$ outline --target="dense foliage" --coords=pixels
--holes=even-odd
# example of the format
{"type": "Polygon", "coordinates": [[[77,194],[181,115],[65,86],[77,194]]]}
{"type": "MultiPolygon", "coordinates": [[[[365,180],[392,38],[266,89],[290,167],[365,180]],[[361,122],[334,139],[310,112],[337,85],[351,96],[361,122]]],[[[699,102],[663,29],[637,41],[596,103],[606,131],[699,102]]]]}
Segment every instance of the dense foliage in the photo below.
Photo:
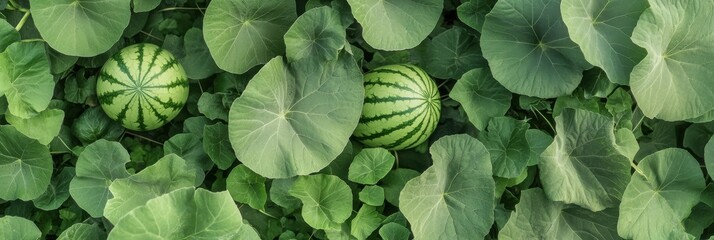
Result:
{"type": "Polygon", "coordinates": [[[714,239],[714,100],[714,0],[101,0],[0,0],[0,239],[422,239],[714,239]],[[126,101],[105,112],[113,97],[121,97],[129,90],[116,89],[115,76],[156,75],[171,68],[177,71],[163,84],[148,86],[159,89],[188,83],[188,97],[175,99],[149,90],[135,106],[126,101]],[[159,46],[171,55],[155,63],[141,50],[115,55],[128,46],[159,46]],[[423,83],[406,84],[394,79],[397,74],[423,83]],[[370,93],[370,83],[395,92],[370,93]],[[424,69],[407,74],[410,68],[379,68],[390,65],[424,69]],[[398,132],[364,146],[365,138],[376,138],[398,132]],[[362,109],[376,103],[374,116],[362,109]],[[170,113],[177,117],[156,123],[170,113]]]}

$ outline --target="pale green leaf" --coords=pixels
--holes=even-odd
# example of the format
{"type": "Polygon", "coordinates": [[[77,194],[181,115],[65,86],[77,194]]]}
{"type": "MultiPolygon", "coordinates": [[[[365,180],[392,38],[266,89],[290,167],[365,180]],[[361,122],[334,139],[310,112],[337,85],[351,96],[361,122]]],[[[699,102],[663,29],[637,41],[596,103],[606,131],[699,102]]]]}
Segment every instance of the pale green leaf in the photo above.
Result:
{"type": "Polygon", "coordinates": [[[25,240],[35,240],[40,239],[42,234],[36,224],[29,220],[21,217],[11,216],[0,217],[0,239],[25,240]]]}
{"type": "Polygon", "coordinates": [[[260,210],[264,210],[267,199],[266,187],[265,183],[266,179],[250,170],[246,166],[241,164],[232,169],[226,180],[226,187],[233,199],[238,202],[246,204],[255,209],[260,210]]]}
{"type": "Polygon", "coordinates": [[[352,193],[348,185],[338,177],[330,175],[318,174],[319,175],[302,176],[297,179],[289,191],[290,195],[299,199],[303,202],[302,211],[302,215],[306,223],[316,229],[327,229],[336,230],[340,229],[340,225],[350,217],[352,212],[352,193]]]}
{"type": "Polygon", "coordinates": [[[109,187],[114,180],[127,177],[130,175],[125,168],[125,164],[130,162],[130,156],[126,149],[118,142],[112,142],[101,139],[85,147],[85,148],[79,156],[76,166],[76,175],[70,183],[70,194],[75,202],[83,209],[93,217],[102,217],[104,214],[104,209],[108,199],[112,196],[109,187]]]}
{"type": "Polygon", "coordinates": [[[46,109],[38,114],[26,119],[21,118],[11,114],[6,114],[6,120],[20,132],[29,137],[37,140],[44,145],[48,145],[59,133],[65,116],[64,111],[57,109],[46,109]]]}
{"type": "Polygon", "coordinates": [[[96,224],[91,225],[86,223],[76,223],[68,228],[62,232],[58,238],[58,240],[85,240],[102,239],[106,239],[106,234],[103,229],[102,229],[96,224]]]}
{"type": "Polygon", "coordinates": [[[508,117],[496,117],[491,119],[486,132],[480,132],[479,139],[489,151],[494,176],[506,178],[514,178],[520,175],[526,168],[531,152],[526,136],[526,131],[529,126],[527,122],[521,121],[508,117]]]}
{"type": "Polygon", "coordinates": [[[305,59],[295,62],[289,66],[279,57],[273,59],[261,69],[249,83],[242,95],[233,103],[229,115],[229,138],[238,159],[256,173],[269,178],[282,178],[313,173],[325,167],[342,152],[358,122],[361,112],[364,95],[362,73],[350,55],[343,53],[336,61],[326,62],[318,62],[305,59]]]}
{"type": "Polygon", "coordinates": [[[384,190],[382,187],[378,186],[365,186],[359,193],[359,200],[367,205],[376,206],[381,206],[384,204],[385,196],[384,190]]]}
{"type": "Polygon", "coordinates": [[[72,167],[64,167],[61,172],[51,178],[51,181],[46,190],[42,195],[35,199],[33,199],[33,205],[37,208],[47,211],[58,209],[70,196],[69,190],[69,186],[70,182],[75,175],[75,169],[72,167]]]}
{"type": "Polygon", "coordinates": [[[552,144],[542,153],[539,164],[540,178],[545,192],[551,200],[580,205],[584,208],[596,211],[617,206],[630,178],[630,159],[619,151],[616,140],[613,120],[605,116],[585,110],[567,108],[556,119],[556,136],[552,144]]]}
{"type": "Polygon", "coordinates": [[[105,0],[101,1],[91,0],[32,0],[30,8],[35,25],[46,42],[54,49],[66,55],[86,57],[91,57],[107,51],[121,38],[124,29],[129,25],[131,13],[129,0],[105,0]]]}
{"type": "Polygon", "coordinates": [[[351,222],[351,235],[355,237],[356,239],[361,240],[367,239],[381,224],[385,217],[377,211],[375,207],[367,205],[362,205],[356,215],[351,222]]]}
{"type": "Polygon", "coordinates": [[[405,227],[397,223],[391,222],[386,224],[380,228],[379,233],[380,237],[385,240],[408,240],[411,234],[411,233],[408,228],[405,227]]]}
{"type": "Polygon", "coordinates": [[[223,0],[215,0],[210,2],[203,21],[203,34],[210,52],[218,67],[229,72],[239,74],[245,73],[254,66],[268,62],[272,58],[283,53],[284,49],[283,36],[296,18],[296,7],[294,1],[274,0],[245,0],[241,1],[223,0]]]}
{"type": "Polygon", "coordinates": [[[670,232],[677,230],[684,230],[683,220],[690,215],[691,209],[700,201],[700,192],[705,188],[703,175],[698,162],[685,150],[673,148],[669,148],[654,153],[642,159],[637,166],[642,171],[634,173],[624,193],[620,207],[620,217],[618,221],[618,234],[624,238],[645,239],[667,239],[670,232]]]}
{"type": "Polygon", "coordinates": [[[429,150],[435,163],[418,177],[409,181],[401,192],[399,209],[410,222],[415,239],[482,239],[489,231],[494,221],[494,202],[495,186],[492,176],[490,155],[486,147],[477,140],[467,135],[463,134],[442,137],[433,144],[429,150]]]}
{"type": "Polygon", "coordinates": [[[333,60],[338,57],[339,50],[343,48],[346,42],[346,32],[342,25],[339,12],[328,7],[322,7],[311,9],[302,14],[293,24],[287,32],[284,37],[286,48],[286,56],[290,61],[294,61],[309,57],[315,59],[327,61],[333,60]]]}
{"type": "Polygon", "coordinates": [[[357,21],[362,26],[363,30],[362,35],[366,42],[372,47],[378,49],[392,51],[413,48],[420,44],[432,31],[435,27],[443,9],[443,1],[439,0],[346,0],[351,7],[352,13],[357,21]]]}
{"type": "Polygon", "coordinates": [[[512,94],[496,81],[491,75],[488,69],[482,68],[478,68],[469,71],[462,75],[461,79],[458,80],[449,94],[450,97],[460,103],[469,118],[469,120],[478,130],[485,130],[489,120],[494,117],[502,116],[508,111],[511,102],[512,94]]]}
{"type": "Polygon", "coordinates": [[[0,70],[0,96],[5,95],[9,105],[8,110],[14,115],[21,118],[28,118],[33,116],[46,109],[53,95],[53,91],[55,83],[51,74],[43,43],[39,42],[16,42],[7,47],[5,52],[0,53],[0,70]]]}
{"type": "Polygon", "coordinates": [[[3,187],[0,187],[0,199],[9,200],[19,199],[25,201],[33,200],[45,192],[49,184],[53,170],[53,162],[48,148],[35,140],[27,137],[11,126],[3,125],[0,128],[0,183],[3,183],[3,187]]]}
{"type": "Polygon", "coordinates": [[[355,157],[349,168],[348,179],[353,182],[363,184],[376,184],[381,179],[388,174],[395,161],[395,157],[387,150],[382,148],[366,148],[359,152],[355,157]]]}

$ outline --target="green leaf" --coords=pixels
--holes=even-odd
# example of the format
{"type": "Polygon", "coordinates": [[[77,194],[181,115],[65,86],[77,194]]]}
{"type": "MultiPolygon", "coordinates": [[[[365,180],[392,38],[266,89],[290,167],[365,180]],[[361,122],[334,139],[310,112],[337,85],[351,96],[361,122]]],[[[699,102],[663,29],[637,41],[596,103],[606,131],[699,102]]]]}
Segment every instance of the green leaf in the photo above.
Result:
{"type": "Polygon", "coordinates": [[[53,177],[45,192],[37,198],[33,200],[33,205],[37,208],[47,211],[58,209],[70,196],[69,190],[69,186],[70,182],[75,175],[75,169],[72,167],[64,167],[61,172],[57,175],[53,177]]]}
{"type": "Polygon", "coordinates": [[[353,182],[368,185],[375,184],[387,174],[394,164],[395,158],[388,150],[381,148],[369,148],[361,150],[355,157],[354,160],[350,166],[349,169],[348,179],[353,182]]]}
{"type": "Polygon", "coordinates": [[[14,27],[4,20],[0,20],[0,52],[3,52],[8,46],[17,41],[20,41],[20,34],[16,31],[14,27]]]}
{"type": "Polygon", "coordinates": [[[260,239],[256,231],[250,226],[244,222],[240,212],[227,191],[215,193],[202,189],[182,188],[150,200],[145,204],[133,210],[118,222],[110,233],[107,239],[187,239],[191,238],[200,239],[260,239]]]}
{"type": "Polygon", "coordinates": [[[484,68],[478,68],[469,71],[462,75],[461,79],[458,80],[449,94],[450,97],[460,103],[469,118],[469,120],[478,130],[485,130],[489,120],[494,117],[502,116],[508,111],[511,102],[512,94],[496,81],[491,75],[488,69],[484,68]]]}
{"type": "Polygon", "coordinates": [[[385,217],[377,211],[375,207],[367,205],[363,205],[352,220],[351,223],[351,235],[355,237],[356,239],[361,240],[367,239],[374,231],[378,229],[382,222],[385,217]]]}
{"type": "MultiPolygon", "coordinates": [[[[89,97],[96,95],[96,76],[84,77],[85,70],[79,70],[78,73],[73,76],[66,78],[64,88],[64,99],[70,102],[80,104],[84,104],[89,97]]],[[[70,66],[75,66],[73,62],[70,66]]]]}
{"type": "Polygon", "coordinates": [[[701,236],[706,229],[714,223],[714,210],[712,202],[714,198],[712,198],[712,194],[714,194],[714,186],[710,182],[707,186],[702,193],[700,202],[692,209],[691,214],[688,218],[683,221],[684,227],[685,225],[686,232],[696,236],[701,236]]]}
{"type": "Polygon", "coordinates": [[[290,195],[299,199],[303,202],[302,215],[306,222],[312,227],[316,229],[330,229],[335,230],[340,229],[340,225],[350,217],[352,210],[352,194],[348,185],[338,177],[330,175],[318,174],[319,175],[302,176],[297,179],[289,191],[290,195]]]}
{"type": "Polygon", "coordinates": [[[27,219],[21,217],[11,216],[0,217],[0,239],[28,240],[35,240],[40,239],[42,234],[37,226],[31,221],[27,219]]]}
{"type": "Polygon", "coordinates": [[[10,114],[6,114],[6,120],[20,132],[29,137],[38,140],[42,145],[47,145],[59,134],[65,115],[63,111],[58,109],[47,109],[42,111],[36,115],[26,119],[20,118],[10,114]]]}
{"type": "Polygon", "coordinates": [[[244,165],[238,165],[231,171],[226,181],[226,185],[227,189],[234,200],[241,203],[247,204],[251,207],[258,210],[264,210],[267,199],[267,196],[265,183],[266,179],[252,171],[244,165]]]}
{"type": "Polygon", "coordinates": [[[205,175],[204,171],[211,169],[213,165],[213,163],[205,152],[203,146],[201,139],[201,135],[190,133],[181,133],[175,135],[164,143],[164,155],[175,154],[186,160],[186,163],[189,167],[194,169],[196,173],[196,186],[201,184],[203,182],[205,175]]]}
{"type": "Polygon", "coordinates": [[[109,188],[114,180],[127,177],[130,175],[125,168],[125,164],[130,162],[129,154],[123,146],[117,142],[112,142],[101,139],[89,145],[85,148],[79,156],[76,166],[76,176],[71,180],[69,190],[73,199],[79,206],[93,217],[102,217],[104,214],[104,209],[108,199],[112,196],[109,188]]]}
{"type": "Polygon", "coordinates": [[[605,107],[609,113],[613,116],[616,124],[616,128],[621,128],[632,129],[633,127],[632,123],[633,111],[632,112],[633,101],[628,91],[622,88],[617,88],[608,98],[605,107]]]}
{"type": "Polygon", "coordinates": [[[535,129],[528,129],[525,134],[528,144],[530,148],[529,160],[528,161],[527,166],[531,166],[536,165],[540,162],[540,156],[553,141],[553,137],[547,133],[541,130],[535,129]]]}
{"type": "Polygon", "coordinates": [[[685,230],[682,221],[689,215],[692,208],[699,202],[700,192],[705,188],[703,174],[699,168],[699,164],[686,150],[671,148],[656,152],[642,159],[638,165],[642,173],[634,173],[624,193],[620,207],[620,217],[618,221],[618,232],[623,238],[646,239],[667,239],[668,234],[674,230],[685,230]]]}
{"type": "Polygon", "coordinates": [[[613,120],[605,116],[585,110],[565,109],[556,119],[556,136],[552,144],[542,153],[539,165],[540,176],[545,192],[551,200],[578,205],[589,210],[598,211],[608,208],[617,206],[630,178],[630,159],[620,152],[616,143],[613,120]]]}
{"type": "Polygon", "coordinates": [[[597,113],[605,113],[603,105],[598,98],[592,98],[588,99],[583,96],[585,95],[578,92],[571,95],[567,95],[563,96],[557,98],[553,107],[553,117],[559,116],[564,109],[568,108],[586,110],[597,113]]]}
{"type": "Polygon", "coordinates": [[[379,233],[380,237],[385,240],[408,240],[411,234],[411,233],[408,228],[405,227],[397,223],[392,222],[384,225],[380,228],[379,233]]]}
{"type": "Polygon", "coordinates": [[[529,126],[527,122],[521,121],[508,117],[495,117],[490,120],[488,127],[487,132],[481,132],[479,139],[488,150],[490,154],[490,158],[493,168],[493,175],[505,178],[513,178],[519,176],[526,168],[531,150],[525,135],[529,126]]]}
{"type": "Polygon", "coordinates": [[[705,144],[708,144],[702,140],[710,139],[714,134],[714,122],[707,122],[709,123],[694,124],[690,125],[685,131],[684,135],[683,144],[684,147],[690,149],[692,153],[699,157],[704,157],[705,144]]]}
{"type": "Polygon", "coordinates": [[[191,28],[184,34],[184,47],[185,57],[179,59],[183,66],[187,75],[191,79],[204,79],[216,73],[220,72],[220,70],[211,56],[210,52],[206,43],[201,29],[197,28],[191,28]]]}
{"type": "Polygon", "coordinates": [[[426,42],[426,53],[424,57],[428,59],[425,64],[425,68],[427,72],[435,77],[443,79],[456,79],[461,78],[464,73],[474,68],[483,67],[487,67],[487,62],[482,56],[477,37],[463,28],[455,26],[450,29],[443,32],[436,36],[430,41],[426,42]]]}
{"type": "Polygon", "coordinates": [[[599,68],[595,67],[594,68],[587,70],[583,73],[583,78],[580,87],[584,93],[584,97],[589,99],[593,97],[602,98],[607,98],[610,93],[618,86],[611,82],[604,71],[599,68]]]}
{"type": "Polygon", "coordinates": [[[150,200],[178,189],[188,187],[192,187],[196,178],[194,169],[187,166],[185,160],[174,154],[169,154],[160,159],[154,164],[127,178],[119,179],[112,182],[109,188],[113,197],[108,200],[104,209],[104,217],[114,224],[117,224],[120,220],[134,209],[143,205],[150,200]]]}
{"type": "Polygon", "coordinates": [[[337,59],[339,52],[344,46],[346,42],[346,32],[342,25],[339,12],[329,7],[325,6],[324,7],[314,8],[307,11],[297,18],[284,37],[286,48],[286,56],[291,62],[305,58],[311,58],[322,61],[329,61],[337,59]]]}
{"type": "Polygon", "coordinates": [[[132,0],[133,6],[133,11],[136,13],[143,12],[147,12],[152,10],[159,6],[161,2],[161,0],[132,0]]]}
{"type": "Polygon", "coordinates": [[[359,193],[359,200],[368,205],[377,207],[378,206],[382,206],[384,203],[385,197],[383,188],[379,186],[365,186],[359,193]]]}
{"type": "Polygon", "coordinates": [[[398,168],[392,171],[391,171],[382,179],[382,183],[380,186],[384,188],[385,195],[385,199],[391,204],[398,207],[401,192],[408,181],[420,175],[420,173],[416,171],[411,169],[402,168],[398,168]]]}
{"type": "Polygon", "coordinates": [[[91,57],[107,51],[121,38],[123,31],[129,24],[131,13],[129,0],[106,0],[102,1],[82,0],[32,0],[32,7],[30,8],[35,25],[46,42],[54,49],[66,55],[86,57],[91,57]]]}
{"type": "Polygon", "coordinates": [[[39,143],[35,140],[27,137],[11,126],[5,125],[0,125],[0,182],[4,184],[0,191],[0,199],[9,200],[19,199],[25,201],[33,200],[45,192],[49,184],[53,170],[53,165],[52,158],[47,147],[39,143]]]}
{"type": "Polygon", "coordinates": [[[124,131],[124,128],[117,122],[112,120],[105,114],[101,108],[97,106],[98,107],[93,107],[86,110],[78,117],[74,119],[72,126],[72,134],[84,144],[89,144],[99,139],[104,139],[112,141],[114,140],[118,140],[124,131]]]}
{"type": "Polygon", "coordinates": [[[68,228],[59,235],[58,240],[81,240],[88,239],[86,240],[93,239],[106,239],[106,233],[96,224],[91,225],[86,223],[76,223],[68,228]]]}
{"type": "Polygon", "coordinates": [[[243,1],[215,0],[210,2],[205,14],[203,29],[203,35],[209,50],[218,67],[229,72],[239,74],[245,73],[254,66],[268,62],[272,58],[281,54],[285,49],[283,41],[283,36],[296,18],[296,7],[294,1],[272,0],[249,0],[243,1]]]}
{"type": "Polygon", "coordinates": [[[632,92],[640,109],[649,118],[656,118],[668,121],[675,121],[698,117],[714,109],[714,101],[702,101],[702,99],[714,99],[714,91],[711,91],[711,80],[714,75],[714,61],[710,60],[714,52],[714,35],[710,34],[714,29],[712,22],[711,14],[714,10],[714,2],[708,1],[662,0],[649,0],[650,6],[641,16],[632,34],[632,41],[647,50],[647,56],[638,64],[634,68],[630,76],[630,83],[632,92]]]}
{"type": "Polygon", "coordinates": [[[304,59],[287,66],[280,57],[276,57],[263,67],[249,83],[242,95],[233,103],[229,115],[229,137],[237,157],[248,167],[260,175],[270,178],[282,178],[312,173],[324,168],[341,153],[348,141],[360,118],[364,95],[363,80],[360,70],[350,55],[342,53],[337,61],[323,63],[304,59]],[[277,148],[267,148],[267,146],[280,146],[277,148]]]}
{"type": "Polygon", "coordinates": [[[224,170],[229,168],[233,163],[236,160],[235,155],[231,147],[228,135],[228,128],[226,124],[222,123],[217,123],[212,125],[205,125],[203,133],[203,146],[206,153],[216,165],[219,169],[224,170]]]}
{"type": "Polygon", "coordinates": [[[300,199],[294,197],[290,195],[289,191],[292,187],[294,183],[297,179],[297,177],[292,177],[294,178],[274,179],[272,182],[270,189],[269,195],[272,202],[276,203],[280,207],[284,208],[286,213],[290,213],[300,207],[301,203],[300,199]]]}
{"type": "Polygon", "coordinates": [[[472,1],[467,1],[458,6],[457,11],[457,15],[459,19],[467,25],[481,32],[482,30],[486,15],[489,13],[497,1],[498,0],[470,0],[472,1]]]}
{"type": "Polygon", "coordinates": [[[435,27],[441,14],[443,7],[443,1],[437,0],[346,0],[351,7],[352,13],[357,21],[363,28],[362,35],[366,42],[373,48],[390,51],[413,48],[420,44],[432,31],[435,27]]]}
{"type": "Polygon", "coordinates": [[[704,151],[704,157],[706,170],[710,177],[714,178],[714,136],[712,136],[708,141],[705,146],[704,151]]]}
{"type": "Polygon", "coordinates": [[[535,0],[531,1],[513,0],[500,0],[486,17],[481,38],[481,46],[484,56],[488,61],[494,77],[506,88],[515,93],[542,98],[551,98],[570,94],[580,83],[582,76],[582,71],[590,68],[578,46],[570,40],[567,29],[561,18],[560,7],[560,0],[535,0]]]}
{"type": "Polygon", "coordinates": [[[0,53],[0,66],[10,66],[0,69],[0,96],[6,95],[9,106],[9,111],[14,115],[21,118],[28,118],[33,116],[46,109],[52,97],[55,83],[51,74],[43,43],[39,42],[17,42],[8,46],[5,52],[0,53]]]}
{"type": "Polygon", "coordinates": [[[648,7],[647,0],[561,0],[561,11],[563,20],[569,31],[571,39],[579,45],[585,57],[590,63],[603,69],[612,82],[628,86],[632,69],[645,55],[645,51],[633,43],[630,39],[633,30],[637,24],[640,14],[648,7]]]}
{"type": "Polygon", "coordinates": [[[433,144],[430,149],[434,164],[425,171],[418,177],[409,181],[401,192],[399,208],[410,223],[416,239],[482,239],[489,231],[494,221],[494,204],[495,184],[492,177],[490,155],[486,147],[477,140],[467,135],[463,134],[442,137],[433,144]]]}
{"type": "Polygon", "coordinates": [[[597,212],[593,212],[575,205],[565,204],[558,202],[550,201],[541,189],[535,188],[521,191],[521,198],[519,203],[515,206],[516,211],[512,213],[508,221],[504,227],[499,233],[498,238],[506,240],[511,239],[620,239],[616,231],[616,225],[618,214],[616,207],[597,212]]]}
{"type": "Polygon", "coordinates": [[[215,94],[207,92],[203,92],[201,96],[198,101],[198,110],[208,118],[212,120],[220,119],[220,120],[228,121],[228,109],[224,108],[222,101],[223,96],[220,94],[215,94]]]}

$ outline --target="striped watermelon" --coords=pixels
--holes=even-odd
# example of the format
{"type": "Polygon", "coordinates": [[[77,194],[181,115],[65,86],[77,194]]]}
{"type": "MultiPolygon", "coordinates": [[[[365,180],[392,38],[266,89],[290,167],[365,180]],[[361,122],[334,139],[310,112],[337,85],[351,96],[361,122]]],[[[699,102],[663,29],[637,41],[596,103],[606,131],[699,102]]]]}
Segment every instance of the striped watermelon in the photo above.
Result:
{"type": "Polygon", "coordinates": [[[144,131],[159,128],[175,117],[183,107],[188,97],[189,87],[187,76],[182,67],[171,53],[152,44],[141,43],[126,47],[116,54],[104,64],[97,80],[97,96],[102,108],[110,118],[118,121],[126,128],[133,130],[144,131]]]}
{"type": "Polygon", "coordinates": [[[423,70],[415,66],[407,64],[380,66],[364,75],[365,85],[365,100],[362,115],[354,134],[357,140],[370,147],[381,147],[392,150],[398,150],[412,148],[426,141],[434,130],[439,120],[441,107],[439,92],[435,83],[423,70]]]}

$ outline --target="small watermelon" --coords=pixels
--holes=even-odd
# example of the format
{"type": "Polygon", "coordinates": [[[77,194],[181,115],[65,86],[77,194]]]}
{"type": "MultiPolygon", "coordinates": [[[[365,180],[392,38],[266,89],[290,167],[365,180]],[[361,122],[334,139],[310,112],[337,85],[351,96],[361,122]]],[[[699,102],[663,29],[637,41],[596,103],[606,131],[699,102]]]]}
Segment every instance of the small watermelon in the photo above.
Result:
{"type": "Polygon", "coordinates": [[[99,102],[103,110],[110,118],[119,122],[127,129],[142,131],[152,130],[162,126],[177,116],[187,100],[189,91],[189,83],[184,69],[171,53],[153,44],[140,43],[126,47],[116,54],[104,64],[97,80],[97,94],[99,102]]]}
{"type": "Polygon", "coordinates": [[[415,66],[407,64],[381,66],[364,75],[365,95],[364,105],[361,118],[354,133],[355,138],[369,147],[381,147],[391,150],[400,150],[415,147],[428,139],[435,129],[440,117],[441,104],[439,91],[434,81],[429,77],[425,71],[415,66]]]}

